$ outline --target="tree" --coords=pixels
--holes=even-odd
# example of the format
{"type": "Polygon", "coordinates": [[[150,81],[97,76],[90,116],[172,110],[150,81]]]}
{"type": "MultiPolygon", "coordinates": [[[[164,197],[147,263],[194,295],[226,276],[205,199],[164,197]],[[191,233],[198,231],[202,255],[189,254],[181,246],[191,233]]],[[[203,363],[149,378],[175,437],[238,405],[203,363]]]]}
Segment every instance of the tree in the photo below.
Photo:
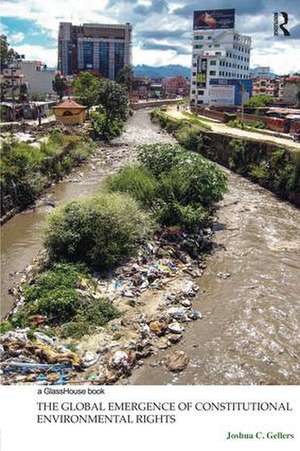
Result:
{"type": "Polygon", "coordinates": [[[12,48],[9,48],[9,44],[8,44],[6,39],[4,36],[0,36],[0,60],[1,74],[3,69],[3,68],[17,60],[19,56],[12,48]]]}
{"type": "Polygon", "coordinates": [[[97,76],[88,72],[81,72],[76,78],[73,82],[72,87],[75,95],[80,103],[90,108],[91,106],[96,105],[97,98],[99,85],[101,81],[97,76]]]}
{"type": "Polygon", "coordinates": [[[53,90],[56,92],[60,99],[61,101],[67,87],[67,85],[66,81],[60,74],[56,74],[55,77],[55,78],[52,82],[53,90]]]}
{"type": "Polygon", "coordinates": [[[101,80],[98,87],[97,93],[97,97],[96,102],[98,106],[98,110],[105,113],[109,121],[110,120],[116,119],[121,120],[126,120],[128,112],[128,96],[127,89],[119,84],[113,81],[109,80],[101,80]]]}
{"type": "Polygon", "coordinates": [[[244,107],[253,107],[255,108],[260,107],[264,107],[269,105],[273,103],[274,101],[274,97],[267,95],[256,95],[252,97],[246,102],[245,103],[244,107]]]}
{"type": "Polygon", "coordinates": [[[132,89],[133,80],[134,76],[132,66],[130,65],[124,65],[124,66],[119,72],[116,79],[117,83],[122,84],[120,85],[126,86],[127,89],[130,93],[131,87],[132,89]]]}

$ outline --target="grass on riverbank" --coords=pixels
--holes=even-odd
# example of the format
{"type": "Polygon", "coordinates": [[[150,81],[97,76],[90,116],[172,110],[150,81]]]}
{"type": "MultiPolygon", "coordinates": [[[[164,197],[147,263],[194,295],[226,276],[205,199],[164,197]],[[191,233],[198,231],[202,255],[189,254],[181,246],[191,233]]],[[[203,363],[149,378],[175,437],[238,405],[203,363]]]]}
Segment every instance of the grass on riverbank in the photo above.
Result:
{"type": "MultiPolygon", "coordinates": [[[[172,228],[197,241],[197,250],[193,244],[193,258],[198,258],[204,234],[202,229],[208,225],[216,202],[221,199],[226,187],[226,177],[220,169],[199,155],[190,153],[178,145],[157,144],[140,146],[138,153],[138,166],[122,168],[117,174],[108,178],[105,191],[91,198],[72,202],[56,210],[51,214],[46,231],[45,241],[49,262],[47,268],[43,270],[25,286],[24,293],[25,302],[2,328],[13,327],[30,327],[33,331],[37,327],[60,336],[77,338],[95,331],[98,326],[102,326],[119,315],[118,310],[104,298],[99,299],[92,274],[106,275],[118,266],[123,264],[136,255],[148,239],[152,240],[155,232],[166,226],[177,226],[172,228]]],[[[61,135],[51,137],[55,143],[60,142],[61,135]]]]}
{"type": "Polygon", "coordinates": [[[169,125],[172,124],[172,133],[178,141],[181,144],[188,149],[202,154],[210,159],[228,167],[234,171],[244,176],[266,188],[283,198],[299,204],[300,188],[300,151],[289,148],[281,148],[271,143],[241,138],[233,139],[229,136],[223,135],[220,133],[210,133],[206,130],[195,125],[195,121],[188,123],[188,119],[182,120],[176,120],[176,128],[174,119],[167,114],[158,110],[154,110],[151,114],[152,120],[157,122],[168,131],[169,125]]]}
{"type": "Polygon", "coordinates": [[[51,181],[56,181],[60,179],[74,167],[78,165],[88,158],[95,148],[93,143],[89,140],[76,135],[64,135],[59,129],[54,129],[47,138],[47,141],[43,142],[38,146],[34,146],[29,144],[12,139],[7,139],[2,142],[1,160],[0,159],[1,169],[1,216],[13,208],[18,207],[22,209],[34,202],[44,189],[48,186],[51,181]]]}
{"type": "Polygon", "coordinates": [[[3,331],[18,327],[22,328],[26,327],[30,327],[32,331],[39,330],[45,330],[46,334],[53,333],[63,337],[70,337],[79,338],[83,335],[91,332],[96,327],[105,325],[109,321],[119,316],[118,310],[104,298],[99,298],[95,296],[96,283],[89,274],[87,268],[82,265],[66,264],[55,264],[50,268],[40,273],[37,277],[24,287],[24,303],[10,321],[2,322],[2,329],[3,331]]]}
{"type": "Polygon", "coordinates": [[[161,226],[178,226],[191,233],[196,233],[208,224],[212,208],[222,197],[226,189],[226,175],[212,163],[199,155],[190,153],[180,146],[167,144],[140,145],[138,159],[140,166],[122,168],[119,173],[109,178],[107,184],[109,190],[128,193],[140,202],[144,208],[149,209],[161,226]]]}

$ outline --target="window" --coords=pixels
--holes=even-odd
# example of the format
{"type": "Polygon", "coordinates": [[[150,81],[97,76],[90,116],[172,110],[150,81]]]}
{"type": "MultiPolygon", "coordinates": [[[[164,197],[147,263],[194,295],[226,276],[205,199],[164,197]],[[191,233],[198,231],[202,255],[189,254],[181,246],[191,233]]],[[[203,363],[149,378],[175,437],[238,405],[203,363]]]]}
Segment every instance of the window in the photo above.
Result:
{"type": "Polygon", "coordinates": [[[211,60],[210,63],[210,65],[216,65],[216,60],[211,60]]]}
{"type": "Polygon", "coordinates": [[[219,56],[221,55],[221,52],[216,52],[216,55],[219,56]]]}
{"type": "Polygon", "coordinates": [[[205,38],[202,36],[195,36],[195,40],[202,40],[205,38]]]}
{"type": "Polygon", "coordinates": [[[85,41],[87,42],[83,42],[83,55],[84,69],[93,69],[93,42],[89,41],[85,41]]]}
{"type": "Polygon", "coordinates": [[[220,47],[220,44],[214,44],[215,49],[216,48],[220,47]]]}
{"type": "Polygon", "coordinates": [[[116,78],[119,72],[123,67],[124,65],[124,61],[125,47],[124,42],[117,42],[114,44],[115,48],[115,76],[116,78]]]}
{"type": "Polygon", "coordinates": [[[208,36],[207,39],[210,40],[213,38],[210,36],[208,36]]]}
{"type": "Polygon", "coordinates": [[[209,72],[209,75],[214,76],[216,75],[216,71],[213,71],[213,70],[209,72]]]}
{"type": "Polygon", "coordinates": [[[197,103],[199,104],[203,104],[203,100],[198,100],[197,103]]]}
{"type": "Polygon", "coordinates": [[[196,76],[196,72],[193,72],[193,76],[196,76]]]}
{"type": "Polygon", "coordinates": [[[198,90],[198,95],[204,95],[204,90],[198,90]]]}
{"type": "Polygon", "coordinates": [[[194,90],[192,90],[192,94],[195,94],[197,92],[194,90]]]}
{"type": "Polygon", "coordinates": [[[203,45],[196,44],[195,47],[197,49],[199,49],[203,47],[203,45]]]}
{"type": "Polygon", "coordinates": [[[109,76],[109,43],[107,42],[99,42],[99,71],[104,77],[108,78],[109,76]]]}

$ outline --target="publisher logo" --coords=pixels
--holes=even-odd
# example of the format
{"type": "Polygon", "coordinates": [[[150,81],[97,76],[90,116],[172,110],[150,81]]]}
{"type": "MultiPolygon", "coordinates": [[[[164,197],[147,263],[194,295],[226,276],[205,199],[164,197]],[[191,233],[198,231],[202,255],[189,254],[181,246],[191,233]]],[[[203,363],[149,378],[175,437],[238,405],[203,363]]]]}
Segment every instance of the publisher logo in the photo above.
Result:
{"type": "Polygon", "coordinates": [[[274,36],[278,36],[279,34],[279,27],[283,33],[284,36],[290,36],[290,32],[288,30],[286,26],[288,23],[288,13],[284,11],[280,11],[282,12],[274,12],[274,20],[273,24],[274,28],[274,36]],[[281,20],[280,24],[279,22],[279,16],[281,20]]]}

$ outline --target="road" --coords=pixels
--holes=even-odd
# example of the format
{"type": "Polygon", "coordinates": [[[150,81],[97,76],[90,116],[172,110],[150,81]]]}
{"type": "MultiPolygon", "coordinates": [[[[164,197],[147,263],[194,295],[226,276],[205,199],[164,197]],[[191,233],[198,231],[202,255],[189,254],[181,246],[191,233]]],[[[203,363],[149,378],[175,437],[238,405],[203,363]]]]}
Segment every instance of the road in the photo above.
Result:
{"type": "MultiPolygon", "coordinates": [[[[232,136],[234,138],[243,138],[252,139],[282,146],[287,147],[291,149],[300,151],[300,143],[297,143],[289,139],[273,136],[269,135],[268,133],[254,132],[228,126],[226,124],[213,121],[206,117],[202,120],[210,126],[212,131],[218,133],[232,136]]],[[[175,108],[168,108],[167,113],[171,116],[180,119],[187,119],[187,117],[183,115],[182,111],[179,111],[175,108]]],[[[199,119],[203,119],[200,116],[199,119]]]]}

